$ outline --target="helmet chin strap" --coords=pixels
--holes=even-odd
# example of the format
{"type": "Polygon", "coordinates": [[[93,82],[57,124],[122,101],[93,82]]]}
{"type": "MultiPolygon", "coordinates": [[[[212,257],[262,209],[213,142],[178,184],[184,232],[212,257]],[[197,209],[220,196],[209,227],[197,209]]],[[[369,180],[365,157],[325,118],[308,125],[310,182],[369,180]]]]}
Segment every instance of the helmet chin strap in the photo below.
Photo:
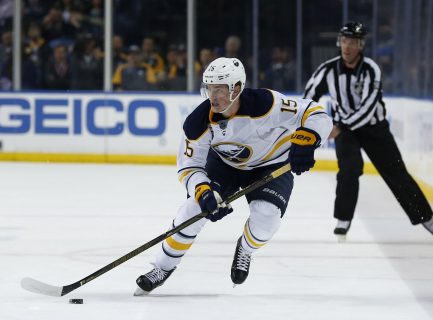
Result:
{"type": "Polygon", "coordinates": [[[228,116],[227,115],[229,111],[232,107],[234,103],[239,97],[241,92],[239,92],[239,94],[233,99],[232,100],[232,96],[234,92],[233,90],[230,94],[230,104],[222,111],[218,113],[220,113],[224,115],[224,116],[228,116]]]}

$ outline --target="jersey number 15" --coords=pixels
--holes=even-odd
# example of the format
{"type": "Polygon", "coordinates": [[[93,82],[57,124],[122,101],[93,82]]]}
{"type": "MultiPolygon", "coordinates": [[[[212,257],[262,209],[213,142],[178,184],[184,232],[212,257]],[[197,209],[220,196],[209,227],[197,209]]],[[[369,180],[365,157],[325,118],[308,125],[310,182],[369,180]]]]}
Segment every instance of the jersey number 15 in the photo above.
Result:
{"type": "Polygon", "coordinates": [[[282,99],[282,104],[286,107],[281,107],[281,111],[284,112],[284,111],[291,112],[295,114],[297,113],[297,105],[296,101],[288,99],[286,100],[282,99]]]}

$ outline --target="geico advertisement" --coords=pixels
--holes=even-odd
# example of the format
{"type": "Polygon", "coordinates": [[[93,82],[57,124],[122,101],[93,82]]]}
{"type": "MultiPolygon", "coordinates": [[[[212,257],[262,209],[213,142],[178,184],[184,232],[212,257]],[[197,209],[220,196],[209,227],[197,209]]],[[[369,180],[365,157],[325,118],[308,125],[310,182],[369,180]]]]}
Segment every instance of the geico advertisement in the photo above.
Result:
{"type": "Polygon", "coordinates": [[[67,93],[69,94],[36,93],[4,94],[0,94],[0,137],[3,152],[78,152],[103,153],[166,154],[176,154],[184,119],[203,99],[196,95],[187,95],[101,94],[67,93]]]}

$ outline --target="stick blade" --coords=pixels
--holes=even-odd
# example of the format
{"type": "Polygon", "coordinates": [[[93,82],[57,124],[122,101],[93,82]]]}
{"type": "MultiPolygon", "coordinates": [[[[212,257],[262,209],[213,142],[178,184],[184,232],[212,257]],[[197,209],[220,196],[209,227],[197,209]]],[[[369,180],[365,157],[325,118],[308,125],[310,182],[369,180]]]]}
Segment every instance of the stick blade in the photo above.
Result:
{"type": "Polygon", "coordinates": [[[62,294],[63,287],[59,287],[50,285],[39,281],[32,278],[26,277],[21,280],[21,287],[26,290],[34,293],[46,295],[51,296],[55,296],[59,297],[63,295],[62,294]]]}

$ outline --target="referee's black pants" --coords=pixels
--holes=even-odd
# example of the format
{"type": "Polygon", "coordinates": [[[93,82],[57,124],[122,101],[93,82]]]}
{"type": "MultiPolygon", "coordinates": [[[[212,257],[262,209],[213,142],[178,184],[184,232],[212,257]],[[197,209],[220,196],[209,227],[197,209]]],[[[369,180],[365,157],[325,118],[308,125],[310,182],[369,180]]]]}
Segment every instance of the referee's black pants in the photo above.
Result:
{"type": "Polygon", "coordinates": [[[408,172],[406,168],[399,150],[392,134],[389,129],[389,124],[386,120],[372,126],[366,126],[353,131],[342,128],[341,133],[335,138],[336,150],[339,170],[337,174],[337,181],[336,196],[334,210],[334,217],[340,220],[352,220],[357,202],[359,189],[359,178],[363,173],[363,161],[361,153],[361,148],[364,150],[377,170],[391,190],[394,195],[408,216],[413,225],[429,220],[432,216],[432,210],[426,198],[417,184],[408,172]]]}

